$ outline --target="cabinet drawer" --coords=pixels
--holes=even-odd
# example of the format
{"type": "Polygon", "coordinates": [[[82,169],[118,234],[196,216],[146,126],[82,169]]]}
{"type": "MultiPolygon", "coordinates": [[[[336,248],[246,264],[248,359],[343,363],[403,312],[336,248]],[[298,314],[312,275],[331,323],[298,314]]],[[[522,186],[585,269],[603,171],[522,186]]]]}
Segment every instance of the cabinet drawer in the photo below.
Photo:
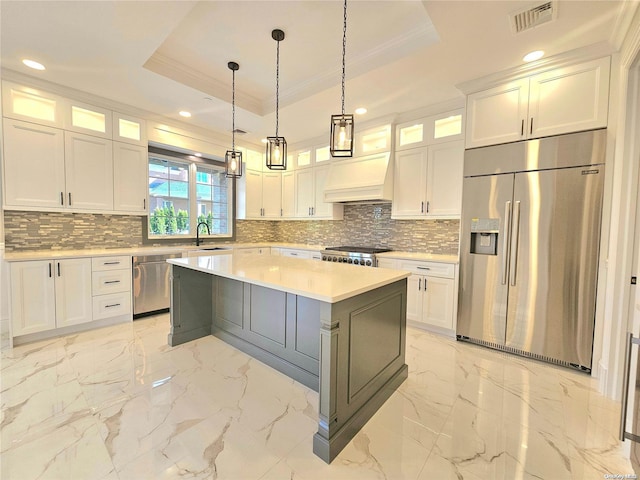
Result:
{"type": "Polygon", "coordinates": [[[111,257],[96,257],[92,258],[92,271],[96,272],[97,271],[115,270],[122,269],[131,269],[132,261],[132,256],[113,256],[111,257]]]}
{"type": "Polygon", "coordinates": [[[129,292],[131,289],[131,279],[132,275],[131,270],[125,269],[120,270],[114,270],[96,271],[92,272],[92,293],[94,296],[121,292],[129,292]]]}
{"type": "Polygon", "coordinates": [[[399,269],[411,271],[413,273],[423,275],[447,278],[454,278],[455,266],[454,264],[441,263],[435,262],[400,261],[399,269]]]}
{"type": "Polygon", "coordinates": [[[102,295],[93,297],[93,320],[98,320],[126,314],[131,314],[131,292],[123,292],[106,295],[102,295]]]}
{"type": "Polygon", "coordinates": [[[280,255],[283,256],[295,258],[301,258],[306,259],[311,258],[312,254],[312,252],[304,250],[287,249],[283,248],[281,249],[280,250],[280,255]]]}

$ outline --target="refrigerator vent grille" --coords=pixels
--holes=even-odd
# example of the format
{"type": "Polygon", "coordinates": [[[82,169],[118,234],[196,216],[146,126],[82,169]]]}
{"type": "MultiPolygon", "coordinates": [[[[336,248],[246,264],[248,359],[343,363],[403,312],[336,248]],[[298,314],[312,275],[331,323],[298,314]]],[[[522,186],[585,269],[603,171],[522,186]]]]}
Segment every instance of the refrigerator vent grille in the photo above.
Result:
{"type": "Polygon", "coordinates": [[[484,346],[505,352],[514,354],[554,364],[579,370],[580,371],[590,373],[591,369],[587,367],[545,356],[534,353],[524,351],[511,347],[479,339],[476,339],[460,335],[456,338],[463,341],[484,346]]]}
{"type": "Polygon", "coordinates": [[[557,6],[555,1],[549,1],[523,11],[516,12],[510,15],[511,28],[513,33],[518,33],[538,26],[551,21],[555,19],[557,15],[557,6]]]}

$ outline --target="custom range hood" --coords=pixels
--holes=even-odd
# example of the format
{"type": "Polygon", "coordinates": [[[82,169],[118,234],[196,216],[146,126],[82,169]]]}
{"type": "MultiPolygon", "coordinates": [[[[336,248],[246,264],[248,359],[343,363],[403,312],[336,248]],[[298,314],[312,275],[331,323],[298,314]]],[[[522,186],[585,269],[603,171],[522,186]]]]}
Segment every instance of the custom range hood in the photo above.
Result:
{"type": "Polygon", "coordinates": [[[391,202],[393,194],[393,166],[390,160],[390,152],[385,152],[344,160],[337,159],[330,165],[324,191],[324,201],[334,203],[363,202],[391,202]]]}

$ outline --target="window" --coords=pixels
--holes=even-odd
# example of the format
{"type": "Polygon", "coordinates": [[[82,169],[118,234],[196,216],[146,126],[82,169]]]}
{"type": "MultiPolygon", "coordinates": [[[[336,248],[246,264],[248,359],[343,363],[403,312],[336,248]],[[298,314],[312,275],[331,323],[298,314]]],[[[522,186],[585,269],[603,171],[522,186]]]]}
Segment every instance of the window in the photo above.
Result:
{"type": "MultiPolygon", "coordinates": [[[[193,237],[196,233],[196,226],[203,221],[208,225],[212,236],[227,237],[232,236],[232,200],[233,188],[231,179],[226,178],[223,161],[196,159],[188,156],[150,147],[149,160],[149,237],[174,237],[178,236],[193,237]]],[[[201,237],[208,236],[205,227],[200,228],[201,237]]]]}

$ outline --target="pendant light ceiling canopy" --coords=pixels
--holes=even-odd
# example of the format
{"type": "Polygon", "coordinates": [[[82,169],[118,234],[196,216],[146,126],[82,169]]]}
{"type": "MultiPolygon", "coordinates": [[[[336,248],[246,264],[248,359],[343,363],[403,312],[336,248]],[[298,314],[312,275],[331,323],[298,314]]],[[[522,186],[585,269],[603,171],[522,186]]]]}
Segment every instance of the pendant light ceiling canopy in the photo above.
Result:
{"type": "Polygon", "coordinates": [[[342,71],[341,86],[342,90],[341,101],[341,114],[331,116],[330,152],[333,157],[353,157],[354,129],[354,114],[345,114],[345,72],[346,40],[347,18],[347,0],[344,0],[344,13],[342,53],[342,71]]]}
{"type": "Polygon", "coordinates": [[[227,177],[242,177],[242,153],[235,148],[235,73],[239,68],[239,64],[235,62],[229,62],[228,67],[232,72],[232,145],[231,150],[227,150],[225,156],[225,171],[227,177]]]}
{"type": "Polygon", "coordinates": [[[284,137],[278,136],[279,116],[278,107],[279,109],[279,44],[285,37],[284,31],[277,29],[273,29],[271,36],[277,43],[276,68],[276,107],[275,111],[276,119],[276,123],[275,136],[267,137],[266,154],[266,166],[272,170],[286,170],[287,156],[287,145],[284,137]]]}

